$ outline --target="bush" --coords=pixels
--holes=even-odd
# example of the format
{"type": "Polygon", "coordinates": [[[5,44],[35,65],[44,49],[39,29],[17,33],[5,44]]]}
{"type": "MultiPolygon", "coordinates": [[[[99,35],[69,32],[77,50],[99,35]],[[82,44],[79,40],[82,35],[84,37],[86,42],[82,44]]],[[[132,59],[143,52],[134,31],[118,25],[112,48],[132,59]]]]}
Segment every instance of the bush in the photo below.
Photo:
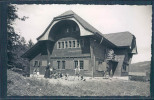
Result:
{"type": "Polygon", "coordinates": [[[135,81],[148,81],[147,77],[145,76],[141,76],[129,75],[129,79],[135,81]]]}

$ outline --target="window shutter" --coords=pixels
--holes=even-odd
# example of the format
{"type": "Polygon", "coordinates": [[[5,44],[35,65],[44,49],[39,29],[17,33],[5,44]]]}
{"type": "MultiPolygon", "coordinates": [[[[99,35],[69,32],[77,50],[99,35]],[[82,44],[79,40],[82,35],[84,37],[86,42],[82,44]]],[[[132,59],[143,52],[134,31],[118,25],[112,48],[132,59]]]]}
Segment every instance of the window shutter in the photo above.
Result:
{"type": "Polygon", "coordinates": [[[75,69],[74,62],[75,61],[70,61],[69,64],[70,64],[69,67],[71,69],[75,69]]]}
{"type": "Polygon", "coordinates": [[[97,68],[94,69],[98,70],[99,62],[100,61],[96,61],[95,65],[96,63],[95,67],[97,68]]]}
{"type": "Polygon", "coordinates": [[[43,60],[45,61],[42,61],[42,66],[47,66],[47,61],[43,60]]]}
{"type": "Polygon", "coordinates": [[[57,69],[57,61],[53,61],[53,68],[57,69]]]}
{"type": "Polygon", "coordinates": [[[36,65],[35,64],[35,60],[32,61],[32,66],[36,65]]]}
{"type": "Polygon", "coordinates": [[[84,69],[85,70],[89,70],[89,60],[84,60],[84,67],[83,65],[84,69]]]}

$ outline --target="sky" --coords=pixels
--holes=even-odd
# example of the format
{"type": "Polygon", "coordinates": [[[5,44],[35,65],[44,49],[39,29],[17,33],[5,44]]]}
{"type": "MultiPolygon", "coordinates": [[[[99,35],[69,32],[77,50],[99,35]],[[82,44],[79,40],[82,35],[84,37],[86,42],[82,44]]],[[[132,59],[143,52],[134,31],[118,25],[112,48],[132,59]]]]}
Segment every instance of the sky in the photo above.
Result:
{"type": "Polygon", "coordinates": [[[151,61],[151,47],[152,25],[152,6],[150,5],[98,5],[82,5],[78,4],[74,5],[55,4],[47,5],[38,5],[34,4],[29,5],[25,4],[27,5],[17,5],[18,10],[17,13],[19,17],[25,16],[30,17],[24,21],[16,20],[15,19],[14,25],[15,31],[26,39],[26,41],[30,40],[31,38],[34,43],[38,42],[37,41],[36,38],[40,36],[42,34],[53,19],[55,17],[65,12],[66,11],[71,10],[81,17],[90,24],[98,30],[103,34],[107,34],[112,33],[127,31],[131,32],[136,38],[138,54],[133,56],[132,61],[132,63],[135,63],[145,61],[151,61]]]}

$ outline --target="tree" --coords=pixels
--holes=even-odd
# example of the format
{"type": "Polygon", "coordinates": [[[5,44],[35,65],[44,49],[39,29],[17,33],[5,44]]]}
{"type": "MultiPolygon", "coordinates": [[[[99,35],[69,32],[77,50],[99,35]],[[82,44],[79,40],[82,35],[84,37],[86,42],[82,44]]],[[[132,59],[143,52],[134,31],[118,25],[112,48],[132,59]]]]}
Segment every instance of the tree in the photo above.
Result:
{"type": "Polygon", "coordinates": [[[34,44],[31,39],[28,41],[28,48],[30,49],[34,44]]]}
{"type": "Polygon", "coordinates": [[[8,7],[7,22],[7,51],[8,61],[7,65],[8,63],[8,68],[17,67],[21,66],[22,61],[20,64],[19,61],[22,60],[20,56],[21,52],[20,50],[26,51],[25,50],[27,49],[26,42],[24,38],[19,36],[16,32],[15,34],[15,31],[13,27],[14,22],[17,18],[18,19],[22,21],[25,21],[28,17],[23,16],[23,18],[19,18],[19,17],[16,12],[17,12],[17,7],[15,5],[9,4],[8,7]]]}
{"type": "Polygon", "coordinates": [[[15,33],[13,26],[12,28],[13,22],[16,21],[14,20],[18,18],[18,15],[16,14],[17,10],[18,9],[14,6],[10,4],[8,6],[7,23],[7,49],[8,63],[9,67],[8,65],[9,68],[13,66],[10,65],[13,65],[14,55],[13,51],[14,47],[17,42],[18,38],[19,40],[19,35],[15,33]]]}
{"type": "Polygon", "coordinates": [[[14,46],[13,54],[16,54],[14,56],[14,60],[13,61],[16,68],[24,69],[23,68],[23,66],[25,66],[29,65],[29,63],[27,59],[21,58],[21,55],[28,50],[28,46],[27,45],[24,37],[20,37],[17,44],[14,46]]]}

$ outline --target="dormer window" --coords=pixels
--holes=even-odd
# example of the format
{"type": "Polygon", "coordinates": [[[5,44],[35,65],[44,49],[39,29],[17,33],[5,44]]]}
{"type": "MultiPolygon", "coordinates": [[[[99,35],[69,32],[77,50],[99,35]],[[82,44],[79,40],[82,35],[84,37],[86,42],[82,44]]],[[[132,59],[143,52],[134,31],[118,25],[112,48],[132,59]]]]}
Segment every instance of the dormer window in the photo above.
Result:
{"type": "Polygon", "coordinates": [[[57,44],[57,49],[61,49],[72,48],[80,48],[82,44],[83,47],[84,45],[84,41],[79,39],[80,40],[74,40],[62,41],[58,41],[57,44]],[[81,44],[81,45],[80,46],[80,44],[81,44]]]}
{"type": "Polygon", "coordinates": [[[69,41],[69,46],[71,49],[72,46],[71,41],[69,41]]]}
{"type": "Polygon", "coordinates": [[[60,50],[61,46],[61,42],[58,42],[58,47],[60,50]]]}
{"type": "Polygon", "coordinates": [[[65,41],[65,48],[69,47],[68,46],[67,41],[65,41]]]}
{"type": "Polygon", "coordinates": [[[78,39],[77,42],[77,47],[80,47],[80,44],[78,39]]]}
{"type": "Polygon", "coordinates": [[[62,42],[62,48],[64,48],[64,42],[62,42]]]}
{"type": "Polygon", "coordinates": [[[75,41],[73,41],[73,47],[75,47],[75,41]]]}

